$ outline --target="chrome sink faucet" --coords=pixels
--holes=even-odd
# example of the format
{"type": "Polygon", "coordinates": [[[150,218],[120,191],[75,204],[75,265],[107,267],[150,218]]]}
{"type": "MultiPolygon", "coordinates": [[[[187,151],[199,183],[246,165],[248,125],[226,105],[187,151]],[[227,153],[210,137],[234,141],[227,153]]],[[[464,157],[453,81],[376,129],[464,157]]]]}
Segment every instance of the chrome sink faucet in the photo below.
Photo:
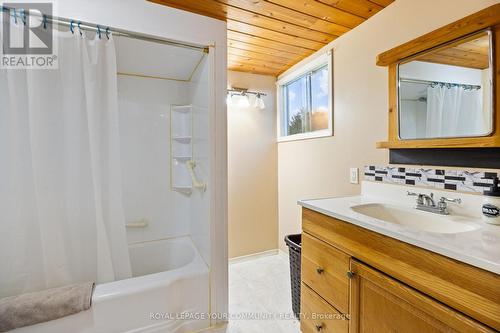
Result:
{"type": "Polygon", "coordinates": [[[416,203],[417,203],[416,208],[417,209],[442,215],[449,215],[448,207],[447,206],[448,202],[460,204],[462,199],[454,199],[443,197],[441,197],[438,203],[435,202],[433,192],[429,195],[421,193],[417,193],[408,191],[407,194],[409,196],[417,196],[416,203]]]}

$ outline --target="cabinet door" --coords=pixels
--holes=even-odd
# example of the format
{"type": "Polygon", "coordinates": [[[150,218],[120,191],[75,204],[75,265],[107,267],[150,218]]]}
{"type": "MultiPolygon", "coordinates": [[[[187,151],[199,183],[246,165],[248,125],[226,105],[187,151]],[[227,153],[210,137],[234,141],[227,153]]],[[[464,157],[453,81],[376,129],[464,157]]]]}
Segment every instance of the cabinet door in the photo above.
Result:
{"type": "Polygon", "coordinates": [[[349,332],[371,332],[375,333],[394,332],[414,333],[457,332],[495,332],[485,326],[407,286],[394,279],[359,262],[351,260],[351,270],[354,274],[351,283],[351,316],[349,332]]]}

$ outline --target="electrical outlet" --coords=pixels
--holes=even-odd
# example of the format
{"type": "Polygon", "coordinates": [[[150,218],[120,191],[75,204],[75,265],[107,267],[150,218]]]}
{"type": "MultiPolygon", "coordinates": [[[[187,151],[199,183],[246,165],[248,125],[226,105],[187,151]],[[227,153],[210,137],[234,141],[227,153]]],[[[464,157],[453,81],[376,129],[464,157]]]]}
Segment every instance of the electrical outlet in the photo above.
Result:
{"type": "Polygon", "coordinates": [[[358,184],[359,182],[358,175],[359,173],[358,168],[350,168],[350,183],[353,184],[358,184]]]}

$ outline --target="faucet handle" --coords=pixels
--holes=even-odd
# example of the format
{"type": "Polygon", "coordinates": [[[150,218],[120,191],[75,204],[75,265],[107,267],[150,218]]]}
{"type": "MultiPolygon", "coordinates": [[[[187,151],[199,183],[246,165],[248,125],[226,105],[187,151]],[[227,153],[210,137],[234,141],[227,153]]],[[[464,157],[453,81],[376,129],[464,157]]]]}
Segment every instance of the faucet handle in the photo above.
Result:
{"type": "Polygon", "coordinates": [[[422,205],[423,203],[423,194],[409,191],[407,191],[407,195],[410,196],[416,196],[417,198],[417,204],[422,205]]]}
{"type": "Polygon", "coordinates": [[[440,199],[440,203],[450,202],[451,203],[461,204],[462,200],[459,198],[454,199],[450,198],[442,197],[440,199]]]}

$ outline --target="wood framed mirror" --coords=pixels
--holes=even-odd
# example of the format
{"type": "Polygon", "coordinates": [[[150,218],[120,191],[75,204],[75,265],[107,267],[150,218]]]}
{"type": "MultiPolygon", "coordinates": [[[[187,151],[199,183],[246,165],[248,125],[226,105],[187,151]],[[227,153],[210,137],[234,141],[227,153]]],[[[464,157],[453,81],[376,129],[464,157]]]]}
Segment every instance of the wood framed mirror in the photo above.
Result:
{"type": "Polygon", "coordinates": [[[500,5],[497,4],[380,54],[377,58],[377,65],[389,67],[389,126],[388,141],[376,143],[378,148],[447,148],[500,147],[500,116],[498,112],[500,101],[500,88],[497,82],[500,75],[498,67],[500,60],[500,5]]]}

